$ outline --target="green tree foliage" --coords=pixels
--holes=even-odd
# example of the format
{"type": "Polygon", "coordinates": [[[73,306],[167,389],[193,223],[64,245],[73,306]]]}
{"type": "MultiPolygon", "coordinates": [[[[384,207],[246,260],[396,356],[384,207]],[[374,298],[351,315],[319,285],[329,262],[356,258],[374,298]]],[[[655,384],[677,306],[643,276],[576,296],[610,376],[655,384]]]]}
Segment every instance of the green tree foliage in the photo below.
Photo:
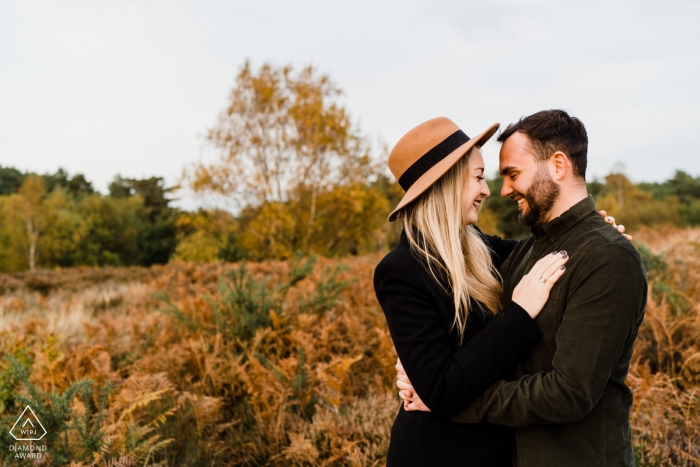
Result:
{"type": "Polygon", "coordinates": [[[17,192],[22,183],[23,178],[23,174],[16,169],[9,167],[4,167],[0,166],[0,195],[8,195],[17,192]]]}
{"type": "Polygon", "coordinates": [[[142,208],[139,213],[140,221],[140,230],[137,237],[137,255],[135,263],[141,265],[166,264],[175,250],[176,242],[175,236],[177,211],[169,206],[170,200],[167,196],[175,188],[166,188],[162,177],[153,177],[141,180],[133,179],[127,179],[117,176],[109,187],[111,197],[121,199],[136,196],[140,196],[142,200],[142,208]]]}
{"type": "Polygon", "coordinates": [[[674,177],[662,183],[643,183],[639,185],[640,189],[652,194],[654,199],[663,201],[677,199],[680,204],[678,212],[682,225],[700,225],[700,177],[693,177],[685,172],[679,170],[675,172],[674,177]]]}
{"type": "Polygon", "coordinates": [[[71,196],[76,198],[95,193],[92,183],[86,180],[83,174],[77,174],[71,177],[67,172],[60,168],[55,174],[49,174],[43,176],[45,186],[48,192],[52,192],[56,188],[60,187],[71,196]]]}
{"type": "Polygon", "coordinates": [[[45,267],[68,267],[82,265],[100,266],[107,265],[139,265],[148,266],[155,263],[166,263],[175,251],[177,210],[169,206],[170,200],[167,196],[171,189],[164,186],[162,177],[140,180],[117,177],[110,187],[110,196],[104,196],[95,192],[90,182],[81,174],[70,176],[63,170],[48,175],[24,174],[13,169],[1,168],[0,173],[0,188],[8,193],[0,197],[0,271],[15,271],[45,267]]]}

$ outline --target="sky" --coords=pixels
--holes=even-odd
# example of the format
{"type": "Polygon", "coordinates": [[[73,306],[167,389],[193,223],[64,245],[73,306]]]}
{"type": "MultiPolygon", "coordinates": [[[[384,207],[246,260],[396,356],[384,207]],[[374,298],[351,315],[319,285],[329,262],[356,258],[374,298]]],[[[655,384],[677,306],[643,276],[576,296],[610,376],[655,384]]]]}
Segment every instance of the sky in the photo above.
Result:
{"type": "MultiPolygon", "coordinates": [[[[213,150],[203,137],[227,103],[237,73],[247,59],[257,69],[261,64],[315,66],[344,90],[343,102],[364,134],[391,147],[403,134],[424,120],[443,115],[452,119],[469,135],[477,135],[495,121],[505,125],[539,110],[559,107],[582,119],[589,133],[589,179],[606,176],[612,169],[622,170],[634,181],[664,181],[678,169],[700,176],[700,27],[700,4],[697,0],[573,1],[534,0],[432,1],[296,1],[60,0],[0,0],[0,165],[44,173],[63,168],[70,173],[83,173],[103,193],[116,174],[136,178],[163,176],[170,185],[177,182],[184,167],[211,156],[213,150]]],[[[487,172],[496,172],[499,146],[490,142],[484,149],[487,172]]],[[[200,201],[181,193],[183,206],[194,206],[200,201]]]]}

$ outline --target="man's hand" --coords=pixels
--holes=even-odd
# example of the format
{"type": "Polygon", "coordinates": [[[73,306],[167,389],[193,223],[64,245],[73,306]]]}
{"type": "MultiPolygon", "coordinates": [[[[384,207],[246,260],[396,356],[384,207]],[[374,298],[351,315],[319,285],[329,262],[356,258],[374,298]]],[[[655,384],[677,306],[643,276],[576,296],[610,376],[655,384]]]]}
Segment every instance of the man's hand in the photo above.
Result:
{"type": "Polygon", "coordinates": [[[397,386],[400,390],[399,395],[403,401],[405,411],[422,411],[429,412],[431,411],[422,401],[411,384],[399,359],[397,359],[397,363],[395,367],[397,371],[397,386]]]}
{"type": "Polygon", "coordinates": [[[633,237],[631,235],[625,234],[625,227],[622,225],[616,225],[614,217],[608,216],[606,210],[602,210],[598,212],[605,221],[605,222],[611,225],[617,229],[619,233],[623,235],[626,239],[631,241],[633,237]]]}

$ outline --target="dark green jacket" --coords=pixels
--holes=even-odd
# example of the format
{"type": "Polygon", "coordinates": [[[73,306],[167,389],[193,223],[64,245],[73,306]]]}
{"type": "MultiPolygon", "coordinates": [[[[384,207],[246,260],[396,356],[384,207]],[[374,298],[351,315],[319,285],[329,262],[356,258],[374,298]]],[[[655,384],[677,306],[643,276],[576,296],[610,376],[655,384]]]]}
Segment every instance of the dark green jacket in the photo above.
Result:
{"type": "Polygon", "coordinates": [[[589,196],[555,219],[534,231],[534,235],[521,241],[501,267],[504,284],[504,301],[510,300],[514,288],[539,258],[558,250],[566,250],[570,256],[565,273],[553,287],[549,300],[536,320],[543,335],[542,341],[520,359],[515,371],[515,381],[501,381],[494,384],[470,406],[453,417],[453,421],[473,423],[485,422],[516,427],[516,467],[577,466],[634,466],[629,414],[632,402],[632,393],[625,383],[633,350],[633,344],[643,318],[647,295],[646,271],[635,247],[597,214],[593,199],[589,196]]]}

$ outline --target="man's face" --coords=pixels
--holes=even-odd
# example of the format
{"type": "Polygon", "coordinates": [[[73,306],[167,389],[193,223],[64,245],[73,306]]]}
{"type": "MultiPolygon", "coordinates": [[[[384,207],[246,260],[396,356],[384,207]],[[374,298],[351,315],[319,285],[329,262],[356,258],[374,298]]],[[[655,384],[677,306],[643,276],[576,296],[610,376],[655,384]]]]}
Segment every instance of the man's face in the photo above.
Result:
{"type": "Polygon", "coordinates": [[[550,177],[547,161],[538,162],[530,146],[527,136],[517,131],[505,141],[500,150],[500,163],[499,170],[503,178],[502,196],[510,197],[518,203],[519,215],[518,219],[522,224],[533,227],[538,227],[548,221],[550,212],[559,194],[560,188],[550,177]]]}

